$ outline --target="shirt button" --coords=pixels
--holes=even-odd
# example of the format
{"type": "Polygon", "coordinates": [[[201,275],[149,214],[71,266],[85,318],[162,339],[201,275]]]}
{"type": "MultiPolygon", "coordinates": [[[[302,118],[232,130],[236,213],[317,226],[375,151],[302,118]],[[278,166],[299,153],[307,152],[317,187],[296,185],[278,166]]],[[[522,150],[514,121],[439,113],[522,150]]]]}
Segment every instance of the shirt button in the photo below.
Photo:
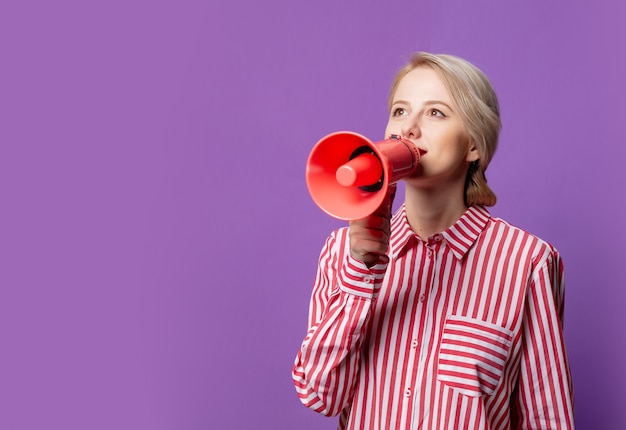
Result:
{"type": "Polygon", "coordinates": [[[366,282],[364,283],[370,284],[374,282],[374,280],[373,276],[367,276],[368,277],[365,277],[364,281],[366,282]]]}
{"type": "Polygon", "coordinates": [[[440,234],[438,234],[434,236],[434,240],[437,242],[439,242],[443,239],[442,238],[440,234]]]}
{"type": "Polygon", "coordinates": [[[405,393],[404,393],[406,397],[410,397],[412,393],[411,389],[410,388],[406,388],[405,393]]]}
{"type": "Polygon", "coordinates": [[[418,344],[418,340],[417,339],[413,339],[411,343],[411,344],[413,348],[417,348],[418,344]]]}
{"type": "Polygon", "coordinates": [[[432,257],[433,252],[432,251],[431,249],[428,249],[427,253],[428,257],[432,257]]]}
{"type": "Polygon", "coordinates": [[[425,294],[421,294],[419,298],[420,302],[424,302],[425,298],[425,294]]]}

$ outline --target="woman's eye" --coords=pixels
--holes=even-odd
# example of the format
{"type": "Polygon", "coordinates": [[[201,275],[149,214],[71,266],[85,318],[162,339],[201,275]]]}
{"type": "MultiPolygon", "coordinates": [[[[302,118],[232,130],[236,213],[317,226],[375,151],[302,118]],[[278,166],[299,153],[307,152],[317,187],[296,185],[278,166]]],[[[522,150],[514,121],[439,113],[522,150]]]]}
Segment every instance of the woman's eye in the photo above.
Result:
{"type": "Polygon", "coordinates": [[[407,112],[406,111],[404,108],[397,108],[393,110],[392,115],[392,116],[396,117],[398,116],[402,116],[406,115],[407,112]]]}
{"type": "Polygon", "coordinates": [[[434,108],[431,109],[427,111],[427,116],[444,117],[447,115],[443,114],[443,112],[438,109],[434,108]]]}

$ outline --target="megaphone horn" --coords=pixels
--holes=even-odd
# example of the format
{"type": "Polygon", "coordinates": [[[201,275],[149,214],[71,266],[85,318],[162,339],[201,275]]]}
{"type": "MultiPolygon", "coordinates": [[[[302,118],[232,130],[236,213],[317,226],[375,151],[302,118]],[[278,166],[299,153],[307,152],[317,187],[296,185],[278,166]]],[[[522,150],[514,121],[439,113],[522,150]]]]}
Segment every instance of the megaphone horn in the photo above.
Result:
{"type": "Polygon", "coordinates": [[[410,142],[395,135],[388,139],[375,143],[360,134],[352,132],[336,132],[323,137],[313,148],[308,159],[306,169],[306,180],[308,189],[315,203],[325,212],[331,216],[343,220],[352,220],[364,218],[373,213],[383,201],[389,185],[408,177],[416,171],[421,156],[425,153],[410,142]]]}

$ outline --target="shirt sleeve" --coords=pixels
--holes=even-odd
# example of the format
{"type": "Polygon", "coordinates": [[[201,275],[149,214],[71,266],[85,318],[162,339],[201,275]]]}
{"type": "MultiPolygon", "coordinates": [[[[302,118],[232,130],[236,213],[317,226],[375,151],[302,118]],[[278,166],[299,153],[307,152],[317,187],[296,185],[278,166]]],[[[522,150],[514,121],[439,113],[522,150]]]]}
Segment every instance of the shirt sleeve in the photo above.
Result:
{"type": "Polygon", "coordinates": [[[321,252],[310,304],[308,331],[295,360],[292,374],[298,396],[304,405],[322,414],[332,416],[339,414],[351,401],[359,369],[360,349],[367,330],[371,312],[371,306],[375,299],[386,270],[387,264],[381,260],[370,269],[363,263],[352,258],[349,251],[349,242],[346,228],[331,233],[321,252]]]}
{"type": "Polygon", "coordinates": [[[564,343],[563,330],[564,298],[564,274],[562,261],[559,254],[554,248],[548,247],[546,254],[535,267],[527,293],[523,331],[524,336],[520,366],[520,374],[518,390],[513,412],[517,417],[517,429],[574,429],[573,398],[573,385],[564,343]]]}

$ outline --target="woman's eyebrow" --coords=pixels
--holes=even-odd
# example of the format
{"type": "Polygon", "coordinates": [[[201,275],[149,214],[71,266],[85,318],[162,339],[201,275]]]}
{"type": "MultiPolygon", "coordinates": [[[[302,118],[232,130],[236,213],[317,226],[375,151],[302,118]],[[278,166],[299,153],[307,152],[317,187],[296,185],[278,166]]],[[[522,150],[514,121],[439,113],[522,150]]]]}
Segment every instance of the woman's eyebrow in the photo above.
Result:
{"type": "MultiPolygon", "coordinates": [[[[435,105],[442,105],[451,111],[454,111],[451,106],[447,103],[440,100],[428,100],[423,103],[423,106],[427,107],[435,105]]],[[[398,100],[394,100],[391,104],[391,106],[400,105],[410,105],[410,103],[405,100],[402,99],[398,100]]]]}
{"type": "Polygon", "coordinates": [[[428,100],[424,102],[424,106],[441,105],[445,106],[448,109],[452,111],[453,111],[452,107],[448,104],[442,101],[438,100],[428,100]]]}

